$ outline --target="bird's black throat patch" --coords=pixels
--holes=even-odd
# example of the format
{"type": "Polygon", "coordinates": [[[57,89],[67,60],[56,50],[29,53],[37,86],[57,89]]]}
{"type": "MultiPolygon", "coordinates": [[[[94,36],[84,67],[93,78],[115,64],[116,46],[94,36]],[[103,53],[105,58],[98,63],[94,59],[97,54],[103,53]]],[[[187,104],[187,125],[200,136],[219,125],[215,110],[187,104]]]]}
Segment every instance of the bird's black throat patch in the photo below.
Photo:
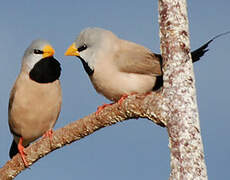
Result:
{"type": "Polygon", "coordinates": [[[39,83],[49,83],[54,81],[58,79],[59,79],[61,72],[61,67],[59,62],[52,56],[53,57],[49,57],[41,59],[40,61],[35,64],[33,68],[30,72],[29,75],[31,79],[39,83]]]}
{"type": "Polygon", "coordinates": [[[78,57],[81,61],[85,70],[89,76],[93,75],[94,71],[94,70],[90,68],[88,64],[84,59],[79,56],[78,57]]]}

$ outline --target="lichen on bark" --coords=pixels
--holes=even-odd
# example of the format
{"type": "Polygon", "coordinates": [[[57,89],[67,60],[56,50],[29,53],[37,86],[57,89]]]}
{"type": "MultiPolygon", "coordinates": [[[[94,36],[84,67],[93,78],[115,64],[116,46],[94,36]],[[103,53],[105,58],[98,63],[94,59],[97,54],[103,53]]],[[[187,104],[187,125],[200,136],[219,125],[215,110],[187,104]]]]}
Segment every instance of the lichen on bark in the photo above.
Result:
{"type": "Polygon", "coordinates": [[[171,153],[171,168],[170,179],[174,180],[177,179],[207,179],[206,164],[205,166],[203,147],[200,131],[199,118],[196,98],[195,81],[192,62],[190,52],[189,34],[187,13],[186,0],[159,0],[159,20],[160,28],[161,48],[163,59],[164,86],[163,93],[164,101],[169,106],[168,111],[167,126],[169,137],[169,146],[171,153]]]}

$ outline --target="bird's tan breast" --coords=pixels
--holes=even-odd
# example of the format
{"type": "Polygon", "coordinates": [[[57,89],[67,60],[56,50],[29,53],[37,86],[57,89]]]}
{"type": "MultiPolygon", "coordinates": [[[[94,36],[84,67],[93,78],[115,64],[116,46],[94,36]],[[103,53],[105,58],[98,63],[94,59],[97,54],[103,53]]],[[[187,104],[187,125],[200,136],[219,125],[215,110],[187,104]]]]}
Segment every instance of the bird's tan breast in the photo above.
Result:
{"type": "Polygon", "coordinates": [[[39,137],[48,130],[53,127],[58,117],[60,111],[62,99],[60,83],[59,80],[57,80],[51,83],[45,83],[41,84],[33,81],[27,76],[22,73],[16,81],[13,89],[11,95],[12,103],[9,107],[9,123],[12,130],[16,133],[20,135],[29,142],[39,137]]]}
{"type": "Polygon", "coordinates": [[[97,92],[102,94],[107,98],[113,101],[118,101],[124,94],[139,93],[145,93],[151,91],[155,83],[156,79],[156,78],[150,75],[142,74],[129,73],[125,72],[120,72],[117,68],[112,65],[114,64],[108,64],[105,62],[101,64],[98,64],[91,79],[92,83],[94,86],[97,92]]]}

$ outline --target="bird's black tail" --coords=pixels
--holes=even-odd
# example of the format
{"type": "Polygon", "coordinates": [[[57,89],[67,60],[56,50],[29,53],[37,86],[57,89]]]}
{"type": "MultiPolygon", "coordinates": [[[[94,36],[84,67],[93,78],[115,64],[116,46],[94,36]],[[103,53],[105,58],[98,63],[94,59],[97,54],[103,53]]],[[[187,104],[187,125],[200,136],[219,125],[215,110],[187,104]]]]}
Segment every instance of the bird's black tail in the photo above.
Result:
{"type": "MultiPolygon", "coordinates": [[[[227,32],[219,34],[214,37],[206,43],[197,49],[191,52],[192,61],[193,63],[199,61],[200,59],[209,49],[207,49],[208,45],[214,40],[222,36],[226,35],[230,33],[230,31],[227,31],[227,32]]],[[[155,87],[154,85],[153,91],[155,91],[159,89],[163,86],[163,76],[158,76],[156,82],[155,87]]],[[[162,66],[162,58],[161,54],[154,54],[156,55],[159,59],[162,66]]]]}
{"type": "Polygon", "coordinates": [[[214,37],[206,43],[197,49],[191,52],[192,60],[193,63],[199,61],[200,59],[209,49],[206,49],[211,42],[216,39],[220,37],[230,33],[230,31],[227,31],[227,32],[219,34],[214,37]]]}
{"type": "Polygon", "coordinates": [[[13,140],[10,148],[9,154],[10,158],[11,158],[17,154],[18,152],[18,150],[16,142],[13,140]]]}

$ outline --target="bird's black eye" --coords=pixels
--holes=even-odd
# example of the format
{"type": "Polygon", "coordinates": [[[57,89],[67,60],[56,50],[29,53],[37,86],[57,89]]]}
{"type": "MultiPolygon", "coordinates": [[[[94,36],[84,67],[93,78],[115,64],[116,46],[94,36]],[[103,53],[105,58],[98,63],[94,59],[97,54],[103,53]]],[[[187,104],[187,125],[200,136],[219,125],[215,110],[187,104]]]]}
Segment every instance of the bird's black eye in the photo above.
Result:
{"type": "Polygon", "coordinates": [[[34,49],[34,54],[43,54],[44,52],[38,49],[34,49]]]}
{"type": "Polygon", "coordinates": [[[87,49],[87,45],[85,44],[84,44],[78,48],[79,53],[80,52],[86,49],[87,49]]]}

